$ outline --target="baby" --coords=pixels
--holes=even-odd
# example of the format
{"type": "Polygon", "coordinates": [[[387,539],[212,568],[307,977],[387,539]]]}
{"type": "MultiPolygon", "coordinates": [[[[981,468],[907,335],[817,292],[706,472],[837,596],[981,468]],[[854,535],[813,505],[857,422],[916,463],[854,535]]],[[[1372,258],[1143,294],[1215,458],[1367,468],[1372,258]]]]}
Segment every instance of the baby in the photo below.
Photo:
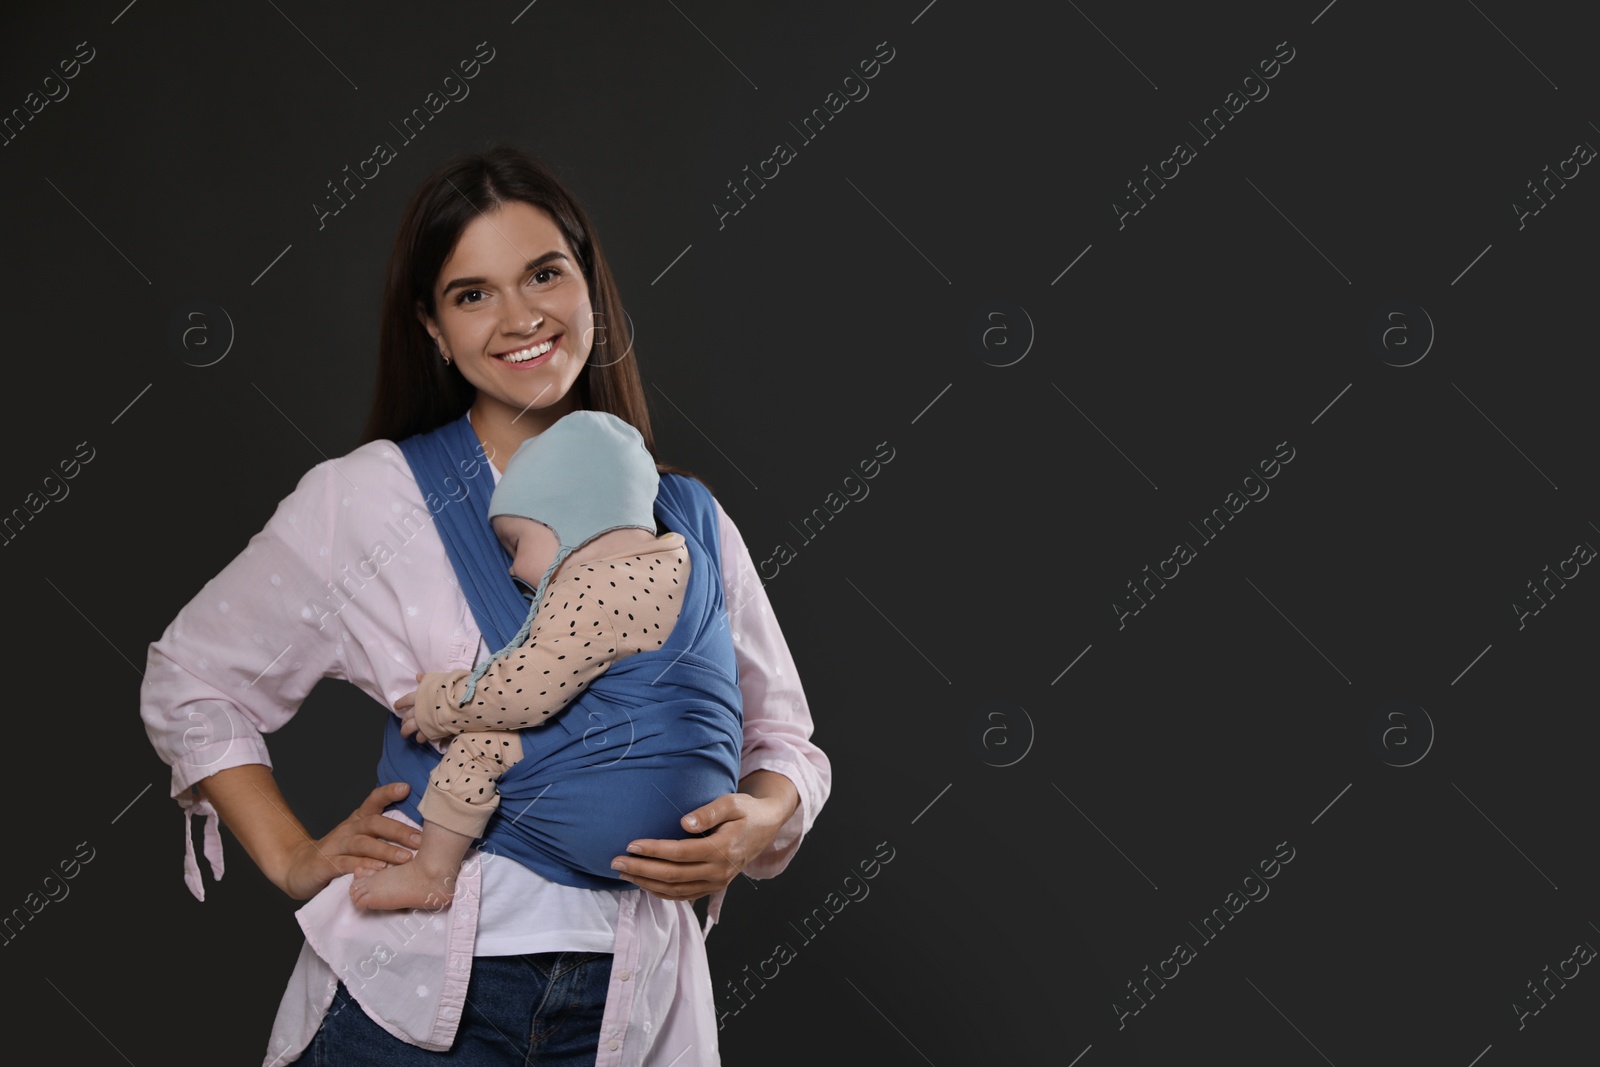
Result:
{"type": "Polygon", "coordinates": [[[638,431],[612,414],[577,410],[522,444],[510,460],[490,501],[489,516],[496,535],[512,558],[511,575],[532,592],[528,617],[516,639],[476,670],[418,674],[419,689],[395,702],[403,735],[431,742],[450,740],[418,806],[424,821],[421,846],[410,862],[355,874],[349,893],[356,906],[372,909],[437,908],[451,900],[459,865],[499,804],[496,780],[524,754],[518,730],[544,725],[621,657],[662,646],[678,617],[690,567],[683,537],[675,532],[657,537],[654,504],[658,488],[657,469],[638,431]]]}

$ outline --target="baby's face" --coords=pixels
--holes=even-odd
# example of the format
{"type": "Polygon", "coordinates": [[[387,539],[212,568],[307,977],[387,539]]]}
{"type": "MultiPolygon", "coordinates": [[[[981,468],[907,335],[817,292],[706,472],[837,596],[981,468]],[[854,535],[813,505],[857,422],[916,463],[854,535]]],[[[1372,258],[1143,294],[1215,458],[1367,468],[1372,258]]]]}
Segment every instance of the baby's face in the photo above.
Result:
{"type": "Polygon", "coordinates": [[[559,549],[558,538],[548,526],[528,518],[502,515],[491,520],[494,531],[507,552],[513,557],[510,573],[524,583],[530,591],[535,590],[559,549]]]}

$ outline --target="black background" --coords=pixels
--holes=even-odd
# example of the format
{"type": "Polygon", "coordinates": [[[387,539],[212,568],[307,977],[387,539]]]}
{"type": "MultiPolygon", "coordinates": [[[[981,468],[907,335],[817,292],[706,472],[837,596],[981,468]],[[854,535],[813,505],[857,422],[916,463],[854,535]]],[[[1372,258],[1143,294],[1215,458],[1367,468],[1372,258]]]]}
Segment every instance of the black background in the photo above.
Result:
{"type": "MultiPolygon", "coordinates": [[[[785,541],[797,550],[766,588],[797,659],[834,777],[832,796],[791,867],[775,881],[736,880],[710,942],[726,1063],[1507,1064],[1567,1063],[1593,1044],[1600,980],[1580,971],[1537,1016],[1527,985],[1600,936],[1593,826],[1595,580],[1584,570],[1518,628],[1528,583],[1599,537],[1590,377],[1597,181],[1585,169],[1518,228],[1528,183],[1600,136],[1591,41],[1568,6],[1494,3],[1131,5],[988,3],[614,3],[178,5],[116,0],[4,16],[0,112],[9,113],[85,40],[95,57],[0,153],[10,365],[1,507],[9,515],[85,440],[95,458],[0,550],[12,626],[11,818],[0,913],[11,914],[82,841],[95,851],[69,888],[0,946],[17,1031],[82,1062],[257,1064],[301,938],[288,901],[228,837],[228,876],[197,903],[180,883],[181,821],[136,711],[146,646],[244,543],[309,466],[354,448],[369,401],[383,268],[402,204],[447,157],[507,140],[550,160],[588,208],[620,280],[664,456],[710,481],[759,562],[785,541]],[[390,130],[485,40],[496,57],[409,145],[390,130]],[[1209,944],[1191,930],[1283,842],[1295,859],[1209,944]],[[1211,544],[1191,530],[1283,442],[1294,458],[1211,544]],[[1295,56],[1210,144],[1191,130],[1282,43],[1295,56]],[[884,442],[895,458],[813,541],[793,528],[884,442]],[[894,58],[810,144],[792,129],[883,43],[894,58]],[[885,842],[895,857],[811,942],[792,929],[885,842]],[[399,156],[320,230],[312,204],[383,139],[399,156]],[[1198,555],[1121,629],[1114,604],[1186,539],[1198,555]],[[1115,203],[1184,139],[1197,157],[1120,228],[1115,203]],[[792,142],[797,158],[719,229],[727,182],[792,142]],[[1188,940],[1198,955],[1136,1016],[1127,985],[1188,940]],[[225,310],[233,341],[213,315],[210,349],[174,347],[168,328],[196,300],[225,310]],[[727,990],[784,940],[797,956],[741,1002],[727,990]],[[1407,307],[1389,350],[1369,340],[1373,315],[1407,307]],[[1409,706],[1387,748],[1371,739],[1391,700],[1409,706]]],[[[308,826],[326,829],[369,790],[383,709],[329,681],[272,743],[280,784],[308,826]]]]}

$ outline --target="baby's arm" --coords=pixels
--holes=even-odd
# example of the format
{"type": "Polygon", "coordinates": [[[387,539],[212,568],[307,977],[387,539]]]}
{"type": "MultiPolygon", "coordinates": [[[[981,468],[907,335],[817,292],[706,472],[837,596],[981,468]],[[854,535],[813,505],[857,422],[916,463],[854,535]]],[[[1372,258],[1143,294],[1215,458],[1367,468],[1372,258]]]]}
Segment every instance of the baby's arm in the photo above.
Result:
{"type": "Polygon", "coordinates": [[[395,707],[402,717],[402,735],[407,737],[416,734],[429,741],[443,740],[461,732],[462,727],[454,724],[460,717],[459,705],[466,683],[472,672],[465,670],[455,670],[447,672],[424,672],[417,675],[418,687],[415,693],[396,702],[395,707]]]}
{"type": "Polygon", "coordinates": [[[549,617],[542,611],[527,642],[494,662],[478,681],[471,702],[455,711],[453,732],[520,729],[544,725],[552,715],[562,710],[615,661],[618,648],[615,626],[597,610],[572,611],[566,603],[549,617]]]}
{"type": "Polygon", "coordinates": [[[616,627],[598,603],[572,610],[570,599],[548,612],[542,611],[525,643],[493,661],[478,681],[472,699],[465,708],[460,706],[471,671],[422,673],[411,714],[402,729],[433,741],[465,732],[512,730],[540,726],[570,703],[615,660],[618,647],[616,627]]]}

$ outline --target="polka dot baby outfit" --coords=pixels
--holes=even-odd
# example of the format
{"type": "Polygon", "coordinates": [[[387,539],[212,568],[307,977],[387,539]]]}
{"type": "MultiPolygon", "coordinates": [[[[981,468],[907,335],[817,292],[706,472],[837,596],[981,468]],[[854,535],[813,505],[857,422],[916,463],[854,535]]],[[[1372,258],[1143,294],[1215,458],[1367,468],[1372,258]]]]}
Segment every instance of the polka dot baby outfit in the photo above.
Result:
{"type": "Polygon", "coordinates": [[[499,801],[494,782],[524,754],[517,730],[544,725],[621,657],[662,647],[677,620],[690,565],[682,536],[668,532],[645,550],[565,566],[551,579],[526,641],[497,658],[483,673],[465,707],[461,706],[472,671],[428,672],[419,683],[414,714],[420,730],[428,736],[454,735],[418,806],[424,819],[473,838],[480,837],[499,801]]]}

